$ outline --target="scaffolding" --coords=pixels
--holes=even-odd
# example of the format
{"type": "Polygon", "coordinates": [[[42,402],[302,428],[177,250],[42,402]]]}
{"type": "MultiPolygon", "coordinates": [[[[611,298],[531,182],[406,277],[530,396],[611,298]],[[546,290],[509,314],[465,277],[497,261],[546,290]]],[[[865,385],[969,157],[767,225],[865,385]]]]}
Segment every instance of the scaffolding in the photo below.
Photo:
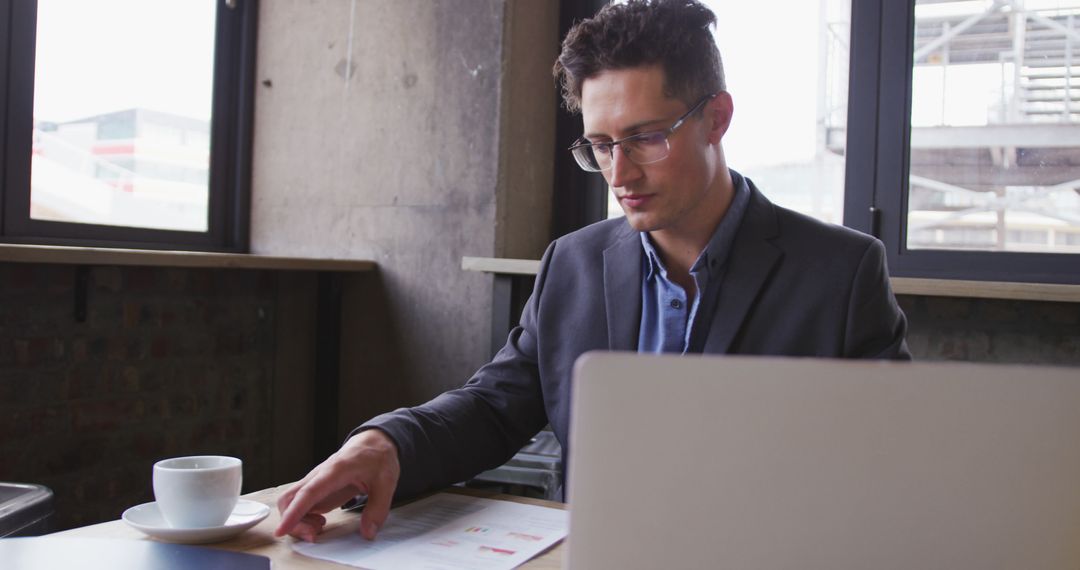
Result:
{"type": "Polygon", "coordinates": [[[1080,128],[1080,87],[1077,83],[1077,51],[1080,47],[1080,1],[1030,0],[920,0],[916,7],[913,62],[913,120],[911,136],[908,248],[1080,252],[1080,128]],[[983,89],[974,92],[972,83],[983,89]]]}

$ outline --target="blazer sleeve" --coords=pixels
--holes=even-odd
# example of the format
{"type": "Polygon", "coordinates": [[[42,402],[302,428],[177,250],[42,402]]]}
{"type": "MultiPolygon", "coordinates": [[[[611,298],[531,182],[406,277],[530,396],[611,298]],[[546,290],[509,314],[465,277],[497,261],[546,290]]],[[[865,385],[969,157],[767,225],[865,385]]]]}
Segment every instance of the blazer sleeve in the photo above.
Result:
{"type": "Polygon", "coordinates": [[[879,240],[873,239],[865,250],[854,274],[845,325],[844,350],[845,357],[864,358],[910,360],[911,356],[905,340],[907,328],[906,318],[898,306],[889,281],[884,248],[879,240]]]}
{"type": "Polygon", "coordinates": [[[510,333],[506,343],[489,363],[479,369],[462,388],[449,391],[420,406],[399,409],[376,417],[354,430],[349,436],[374,427],[383,431],[398,445],[401,473],[396,496],[407,497],[463,481],[505,462],[534,436],[547,422],[537,362],[536,326],[538,307],[554,247],[553,243],[543,256],[533,292],[524,309],[519,324],[510,333]]]}

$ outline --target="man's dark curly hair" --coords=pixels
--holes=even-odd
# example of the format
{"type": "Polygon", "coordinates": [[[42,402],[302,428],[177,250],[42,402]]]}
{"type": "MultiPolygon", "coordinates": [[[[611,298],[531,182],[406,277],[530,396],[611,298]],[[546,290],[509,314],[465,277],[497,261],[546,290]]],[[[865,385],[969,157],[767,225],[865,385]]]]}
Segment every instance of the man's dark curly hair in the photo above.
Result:
{"type": "Polygon", "coordinates": [[[576,23],[563,41],[561,53],[554,66],[553,72],[561,87],[564,106],[571,112],[580,111],[582,83],[606,70],[617,70],[656,64],[661,65],[665,73],[665,94],[692,105],[703,96],[726,89],[722,62],[710,29],[715,26],[716,16],[696,0],[629,0],[622,4],[610,3],[593,17],[576,23]]]}

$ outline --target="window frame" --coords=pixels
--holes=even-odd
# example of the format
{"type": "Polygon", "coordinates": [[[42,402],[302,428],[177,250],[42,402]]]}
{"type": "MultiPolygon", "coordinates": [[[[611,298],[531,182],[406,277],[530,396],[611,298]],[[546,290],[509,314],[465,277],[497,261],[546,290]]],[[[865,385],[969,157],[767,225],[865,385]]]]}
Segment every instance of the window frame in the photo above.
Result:
{"type": "Polygon", "coordinates": [[[1080,283],[1080,254],[909,249],[907,243],[908,182],[910,158],[913,53],[916,0],[852,0],[852,25],[849,96],[849,107],[844,225],[872,234],[885,244],[890,273],[893,277],[916,277],[933,279],[1070,284],[1080,283]]]}
{"type": "Polygon", "coordinates": [[[5,143],[4,152],[0,154],[0,242],[29,244],[237,252],[247,252],[249,248],[251,169],[257,18],[258,0],[218,0],[216,18],[208,191],[208,229],[204,232],[168,230],[37,220],[30,218],[30,191],[37,0],[0,0],[0,120],[0,133],[5,143]]]}
{"type": "MultiPolygon", "coordinates": [[[[580,114],[571,113],[564,108],[560,88],[556,83],[556,102],[555,171],[552,204],[551,239],[556,239],[561,236],[606,218],[608,189],[604,178],[596,173],[585,172],[576,163],[568,149],[580,137],[582,128],[580,114]]],[[[565,38],[574,23],[593,16],[606,4],[608,0],[559,0],[559,39],[565,38]]]]}

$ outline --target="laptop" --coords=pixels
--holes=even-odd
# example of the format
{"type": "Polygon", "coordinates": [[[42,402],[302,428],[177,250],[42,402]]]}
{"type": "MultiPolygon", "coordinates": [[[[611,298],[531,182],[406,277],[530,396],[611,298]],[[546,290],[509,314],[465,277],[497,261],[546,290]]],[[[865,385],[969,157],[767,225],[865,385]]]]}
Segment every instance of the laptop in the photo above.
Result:
{"type": "Polygon", "coordinates": [[[590,352],[577,361],[569,451],[568,494],[570,524],[565,567],[571,569],[723,568],[728,569],[1080,569],[1080,369],[959,363],[914,363],[736,356],[667,356],[590,352]]]}

